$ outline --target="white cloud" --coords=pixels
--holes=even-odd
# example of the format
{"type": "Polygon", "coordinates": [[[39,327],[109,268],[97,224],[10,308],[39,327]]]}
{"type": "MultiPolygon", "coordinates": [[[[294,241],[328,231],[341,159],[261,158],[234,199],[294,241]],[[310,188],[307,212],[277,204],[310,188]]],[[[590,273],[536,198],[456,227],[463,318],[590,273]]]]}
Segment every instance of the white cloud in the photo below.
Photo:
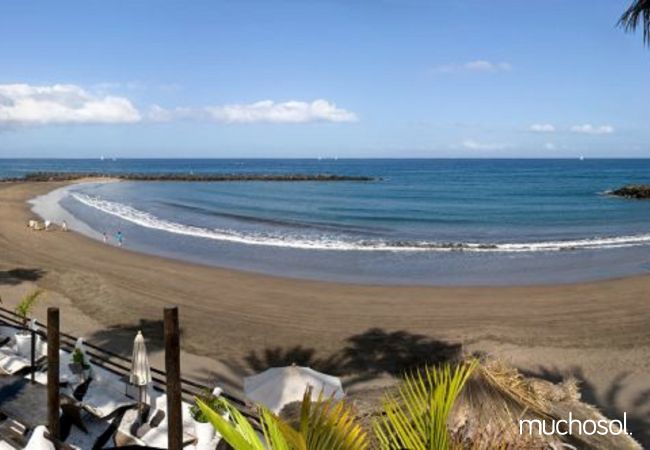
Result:
{"type": "Polygon", "coordinates": [[[151,105],[146,115],[146,119],[152,122],[168,122],[180,119],[205,119],[205,114],[200,109],[196,109],[185,107],[178,107],[171,109],[164,108],[156,104],[151,105]]]}
{"type": "Polygon", "coordinates": [[[544,148],[547,150],[551,151],[556,149],[557,148],[555,144],[551,142],[547,142],[544,144],[544,148]]]}
{"type": "Polygon", "coordinates": [[[607,125],[595,126],[591,124],[584,124],[580,125],[575,125],[570,128],[571,131],[575,133],[588,134],[597,135],[608,134],[612,134],[615,130],[613,126],[607,125]]]}
{"type": "Polygon", "coordinates": [[[511,64],[506,62],[498,62],[496,63],[484,60],[478,60],[474,61],[471,61],[464,64],[463,67],[468,70],[475,71],[486,72],[509,71],[512,69],[511,64]]]}
{"type": "Polygon", "coordinates": [[[507,148],[508,146],[504,144],[492,143],[484,143],[471,139],[467,139],[462,142],[462,147],[472,150],[501,150],[507,148]]]}
{"type": "Polygon", "coordinates": [[[216,106],[192,107],[177,107],[169,109],[153,104],[146,113],[141,113],[128,98],[109,94],[97,88],[91,91],[75,85],[58,84],[46,86],[36,86],[25,84],[0,84],[0,125],[31,125],[102,123],[133,123],[145,120],[153,122],[166,122],[183,119],[216,121],[226,123],[254,123],[258,122],[281,123],[334,122],[354,122],[358,120],[357,114],[341,108],[326,100],[320,99],[310,102],[298,101],[276,102],[269,100],[248,104],[236,104],[216,106]]]}
{"type": "Polygon", "coordinates": [[[542,133],[551,133],[556,131],[556,129],[554,125],[546,123],[535,123],[537,124],[532,124],[530,127],[530,131],[542,133]]]}
{"type": "Polygon", "coordinates": [[[36,86],[25,84],[6,84],[0,86],[0,124],[105,123],[131,123],[140,121],[141,117],[138,111],[127,98],[107,95],[95,95],[76,85],[66,85],[36,86]]]}
{"type": "Polygon", "coordinates": [[[338,107],[334,104],[322,99],[318,99],[312,102],[292,101],[277,103],[270,100],[265,100],[250,104],[236,104],[206,107],[205,110],[212,119],[219,122],[232,123],[254,123],[258,122],[281,123],[301,123],[321,121],[332,122],[354,122],[358,120],[357,114],[338,107]]]}
{"type": "Polygon", "coordinates": [[[506,72],[512,70],[512,65],[507,62],[493,62],[485,60],[475,60],[470,62],[446,64],[438,66],[433,69],[433,73],[446,73],[469,72],[480,72],[487,73],[506,72]]]}

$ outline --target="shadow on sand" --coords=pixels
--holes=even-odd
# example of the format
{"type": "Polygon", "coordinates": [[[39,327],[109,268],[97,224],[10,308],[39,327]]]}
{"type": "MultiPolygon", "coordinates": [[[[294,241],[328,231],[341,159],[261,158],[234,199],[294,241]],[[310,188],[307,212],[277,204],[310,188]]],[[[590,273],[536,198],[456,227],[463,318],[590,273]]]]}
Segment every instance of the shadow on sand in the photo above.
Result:
{"type": "Polygon", "coordinates": [[[27,281],[32,282],[36,281],[43,277],[46,273],[44,270],[36,268],[17,268],[9,270],[0,271],[0,285],[4,285],[15,286],[27,281]]]}
{"type": "MultiPolygon", "coordinates": [[[[87,342],[106,349],[125,357],[130,357],[133,349],[133,341],[138,331],[141,331],[146,340],[147,351],[152,352],[164,349],[164,324],[163,320],[152,320],[142,319],[136,324],[130,324],[118,325],[101,330],[87,336],[87,342]]],[[[180,330],[181,337],[182,339],[182,330],[180,330]]]]}
{"type": "Polygon", "coordinates": [[[250,352],[245,359],[248,369],[257,372],[273,367],[285,366],[293,363],[311,367],[317,370],[337,375],[358,374],[368,378],[384,373],[398,376],[413,369],[427,365],[436,364],[457,359],[461,352],[461,344],[452,344],[423,335],[400,331],[389,332],[378,328],[372,328],[362,333],[348,337],[345,341],[346,345],[337,353],[324,357],[317,357],[315,349],[298,346],[287,348],[269,348],[259,353],[255,351],[250,352]]]}
{"type": "Polygon", "coordinates": [[[423,335],[402,331],[388,331],[378,328],[371,328],[362,333],[347,337],[341,349],[335,353],[321,355],[313,348],[298,345],[289,347],[270,347],[260,351],[251,351],[241,360],[230,360],[225,362],[229,373],[219,373],[204,369],[199,371],[196,380],[210,384],[218,380],[219,385],[233,392],[241,391],[243,387],[242,381],[244,377],[263,371],[271,367],[280,367],[295,364],[309,367],[322,372],[338,376],[347,376],[346,384],[348,388],[359,383],[370,380],[387,373],[394,376],[400,376],[405,373],[423,366],[457,360],[461,357],[462,345],[446,342],[423,335]]]}

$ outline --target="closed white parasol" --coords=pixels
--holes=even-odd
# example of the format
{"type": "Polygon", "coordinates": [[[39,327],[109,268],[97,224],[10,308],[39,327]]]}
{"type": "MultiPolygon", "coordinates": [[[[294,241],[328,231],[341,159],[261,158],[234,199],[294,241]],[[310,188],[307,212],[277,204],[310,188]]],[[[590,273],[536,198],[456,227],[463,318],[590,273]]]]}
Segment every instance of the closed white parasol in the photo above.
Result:
{"type": "Polygon", "coordinates": [[[324,399],[331,398],[339,399],[344,397],[341,380],[337,377],[325,374],[306,367],[293,365],[284,367],[272,368],[244,379],[244,387],[245,395],[252,401],[263,404],[275,413],[279,413],[286,404],[302,400],[306,389],[312,387],[312,399],[317,400],[322,391],[324,399]]]}
{"type": "Polygon", "coordinates": [[[141,405],[144,401],[144,394],[145,388],[151,381],[151,373],[145,342],[141,331],[138,332],[134,340],[131,371],[129,380],[131,384],[139,387],[139,401],[141,405]]]}

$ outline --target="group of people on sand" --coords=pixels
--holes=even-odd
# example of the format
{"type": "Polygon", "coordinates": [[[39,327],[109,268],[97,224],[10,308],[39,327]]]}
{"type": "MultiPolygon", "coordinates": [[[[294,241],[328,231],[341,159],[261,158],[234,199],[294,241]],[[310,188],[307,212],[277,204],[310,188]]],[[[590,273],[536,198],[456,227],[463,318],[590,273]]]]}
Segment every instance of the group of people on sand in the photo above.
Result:
{"type": "MultiPolygon", "coordinates": [[[[118,230],[115,235],[115,239],[119,247],[122,247],[124,243],[124,235],[122,231],[118,230]]],[[[103,237],[103,242],[107,244],[109,242],[109,238],[108,235],[105,231],[102,233],[103,237]]]]}
{"type": "MultiPolygon", "coordinates": [[[[46,220],[42,222],[37,220],[28,220],[28,228],[38,231],[50,231],[54,229],[54,225],[51,220],[46,220]]],[[[59,230],[64,231],[68,231],[68,227],[67,223],[64,219],[59,226],[59,230]]]]}
{"type": "MultiPolygon", "coordinates": [[[[39,231],[50,231],[54,228],[54,224],[49,220],[42,221],[34,220],[29,220],[28,224],[28,228],[39,231]]],[[[115,240],[120,248],[124,245],[124,235],[122,231],[118,230],[115,235],[115,240]]],[[[67,223],[64,219],[58,227],[59,230],[64,231],[68,231],[68,227],[67,223]]],[[[103,242],[107,244],[109,243],[109,237],[106,231],[102,232],[103,242]]]]}

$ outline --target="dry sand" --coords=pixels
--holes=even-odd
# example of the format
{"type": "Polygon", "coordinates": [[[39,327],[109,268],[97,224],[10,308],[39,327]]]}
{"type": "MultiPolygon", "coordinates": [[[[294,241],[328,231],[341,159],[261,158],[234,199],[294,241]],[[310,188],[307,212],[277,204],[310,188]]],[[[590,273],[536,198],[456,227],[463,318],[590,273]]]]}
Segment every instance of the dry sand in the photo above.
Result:
{"type": "Polygon", "coordinates": [[[626,410],[635,437],[650,447],[650,275],[578,284],[516,287],[409,287],[370,286],[287,279],[190,264],[142,254],[96,242],[74,233],[30,231],[25,224],[32,216],[25,201],[63,185],[55,183],[0,183],[0,295],[10,307],[22,294],[37,285],[49,291],[35,314],[43,320],[45,306],[60,305],[63,329],[75,335],[84,335],[89,341],[128,355],[135,330],[142,329],[154,354],[154,365],[161,366],[162,307],[178,304],[181,317],[184,375],[237,389],[241,386],[241,376],[273,364],[302,363],[346,374],[351,391],[373,386],[415,361],[443,359],[452,356],[461,343],[466,351],[491,353],[531,373],[555,380],[572,373],[583,381],[583,396],[613,418],[619,418],[626,410]]]}

